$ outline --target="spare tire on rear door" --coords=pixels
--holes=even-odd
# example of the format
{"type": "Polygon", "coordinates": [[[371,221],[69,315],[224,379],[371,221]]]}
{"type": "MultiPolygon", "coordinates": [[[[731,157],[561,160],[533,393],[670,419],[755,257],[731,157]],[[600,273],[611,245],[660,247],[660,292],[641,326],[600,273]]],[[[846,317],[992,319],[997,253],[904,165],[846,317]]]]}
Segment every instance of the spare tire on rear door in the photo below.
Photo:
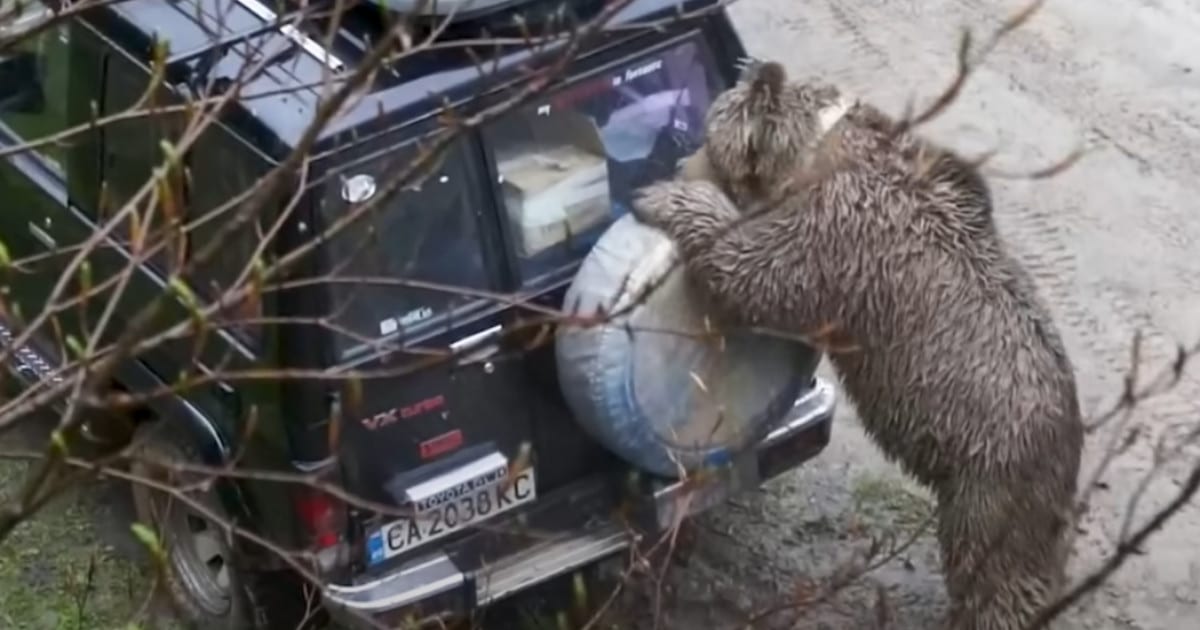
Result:
{"type": "Polygon", "coordinates": [[[565,296],[564,308],[586,317],[599,311],[618,314],[602,325],[563,324],[557,332],[557,365],[564,396],[585,431],[624,460],[646,472],[673,478],[707,465],[719,465],[763,436],[771,423],[789,407],[811,377],[816,355],[810,347],[775,336],[731,331],[723,336],[703,335],[707,319],[716,327],[717,317],[681,264],[675,264],[675,246],[664,234],[627,214],[610,226],[584,260],[565,296]]]}

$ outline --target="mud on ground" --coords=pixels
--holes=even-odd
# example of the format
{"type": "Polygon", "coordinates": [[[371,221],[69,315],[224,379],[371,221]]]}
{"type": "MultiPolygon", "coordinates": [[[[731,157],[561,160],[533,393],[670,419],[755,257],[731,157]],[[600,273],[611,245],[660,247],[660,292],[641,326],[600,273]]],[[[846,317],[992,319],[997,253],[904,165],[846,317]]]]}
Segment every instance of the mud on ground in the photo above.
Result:
{"type": "MultiPolygon", "coordinates": [[[[1144,375],[1171,362],[1177,343],[1200,339],[1200,187],[1200,65],[1200,6],[1188,0],[1050,0],[1033,20],[1006,39],[968,83],[958,103],[926,129],[931,136],[971,155],[998,149],[992,166],[1007,172],[1031,171],[1054,163],[1081,143],[1092,151],[1070,170],[1050,180],[1024,181],[992,177],[999,227],[1012,249],[1032,271],[1061,328],[1077,371],[1085,413],[1105,409],[1119,397],[1134,329],[1142,329],[1144,375]]],[[[844,403],[834,431],[834,443],[821,459],[751,497],[700,519],[687,568],[673,571],[674,598],[663,605],[664,628],[738,628],[739,611],[789,596],[808,579],[819,580],[865,544],[871,532],[903,530],[893,522],[912,519],[910,485],[864,437],[849,405],[844,403]]],[[[911,97],[922,105],[943,89],[954,73],[958,28],[970,26],[978,33],[988,33],[1024,1],[946,0],[739,0],[731,10],[752,54],[784,61],[792,74],[830,80],[899,115],[911,97]]],[[[1190,505],[1086,605],[1068,615],[1065,628],[1161,630],[1194,628],[1200,612],[1200,511],[1190,505]]],[[[1200,370],[1192,369],[1172,392],[1139,408],[1132,419],[1144,436],[1114,462],[1094,500],[1071,572],[1080,577],[1112,552],[1131,497],[1154,464],[1153,445],[1161,436],[1174,445],[1183,431],[1200,424],[1200,370]]],[[[890,620],[885,628],[933,628],[944,603],[935,548],[928,537],[833,604],[807,613],[794,628],[875,628],[879,616],[890,620]],[[880,590],[888,594],[886,612],[875,606],[880,590]]],[[[1135,511],[1139,521],[1171,498],[1198,452],[1190,447],[1152,479],[1135,511]]],[[[1089,477],[1117,430],[1111,426],[1089,438],[1083,477],[1089,477]]]]}

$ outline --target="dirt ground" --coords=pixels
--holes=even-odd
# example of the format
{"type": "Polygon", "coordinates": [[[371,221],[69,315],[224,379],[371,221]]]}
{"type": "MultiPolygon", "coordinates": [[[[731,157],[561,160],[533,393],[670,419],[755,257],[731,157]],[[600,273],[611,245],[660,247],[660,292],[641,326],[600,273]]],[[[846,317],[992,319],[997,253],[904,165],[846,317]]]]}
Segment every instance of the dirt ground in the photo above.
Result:
{"type": "MultiPolygon", "coordinates": [[[[1028,171],[1052,164],[1081,143],[1093,150],[1078,165],[1054,179],[1037,181],[992,177],[999,225],[1011,248],[1031,268],[1060,325],[1076,368],[1085,412],[1106,409],[1119,396],[1134,329],[1142,329],[1144,375],[1170,362],[1178,341],[1193,342],[1200,336],[1200,182],[1200,38],[1200,6],[1192,0],[1050,0],[1034,20],[1005,40],[968,84],[959,102],[925,132],[969,154],[998,149],[992,166],[1006,172],[1028,171]]],[[[703,518],[689,565],[671,580],[679,596],[664,609],[671,628],[728,627],[737,617],[731,611],[785,596],[806,578],[819,579],[866,542],[863,531],[902,530],[890,522],[909,519],[922,501],[904,492],[911,487],[865,438],[846,403],[834,429],[834,442],[821,460],[769,487],[758,496],[703,518]]],[[[972,0],[739,0],[731,10],[752,54],[785,61],[791,73],[831,81],[899,115],[910,97],[925,104],[953,77],[957,34],[964,25],[985,34],[1024,2],[972,0]]],[[[1200,510],[1190,505],[1106,586],[1066,620],[1065,628],[1161,630],[1195,628],[1200,615],[1200,510]]],[[[1111,553],[1132,497],[1153,465],[1156,439],[1175,446],[1181,432],[1200,423],[1200,369],[1192,369],[1174,391],[1139,409],[1133,419],[1144,436],[1112,464],[1086,520],[1072,571],[1080,577],[1111,553]]],[[[892,628],[932,628],[944,601],[935,548],[926,539],[837,604],[805,615],[796,628],[874,628],[878,587],[886,590],[892,628]]],[[[1138,522],[1172,496],[1197,452],[1187,448],[1150,481],[1136,510],[1138,522]]],[[[1111,426],[1090,436],[1083,477],[1088,479],[1113,436],[1126,436],[1111,426]]]]}

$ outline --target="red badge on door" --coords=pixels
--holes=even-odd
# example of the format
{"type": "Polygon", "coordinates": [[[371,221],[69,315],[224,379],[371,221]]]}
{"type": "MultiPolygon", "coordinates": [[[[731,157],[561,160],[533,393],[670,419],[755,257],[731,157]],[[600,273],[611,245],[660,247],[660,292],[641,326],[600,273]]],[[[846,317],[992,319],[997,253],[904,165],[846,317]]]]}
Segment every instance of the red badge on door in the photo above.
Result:
{"type": "Polygon", "coordinates": [[[423,459],[430,459],[454,450],[460,447],[463,443],[463,435],[461,430],[457,429],[440,435],[420,443],[420,454],[423,459]]]}

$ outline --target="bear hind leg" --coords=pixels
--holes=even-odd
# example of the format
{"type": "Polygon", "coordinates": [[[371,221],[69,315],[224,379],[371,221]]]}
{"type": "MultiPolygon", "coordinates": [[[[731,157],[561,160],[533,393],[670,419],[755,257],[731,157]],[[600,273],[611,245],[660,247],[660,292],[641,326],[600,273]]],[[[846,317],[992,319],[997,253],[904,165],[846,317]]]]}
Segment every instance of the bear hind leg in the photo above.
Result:
{"type": "Polygon", "coordinates": [[[938,494],[938,535],[950,608],[945,630],[1022,630],[1058,595],[1065,580],[1064,569],[1067,557],[1067,521],[1063,516],[1070,510],[1071,498],[1045,485],[1027,482],[1019,484],[998,483],[985,477],[938,494]]]}

